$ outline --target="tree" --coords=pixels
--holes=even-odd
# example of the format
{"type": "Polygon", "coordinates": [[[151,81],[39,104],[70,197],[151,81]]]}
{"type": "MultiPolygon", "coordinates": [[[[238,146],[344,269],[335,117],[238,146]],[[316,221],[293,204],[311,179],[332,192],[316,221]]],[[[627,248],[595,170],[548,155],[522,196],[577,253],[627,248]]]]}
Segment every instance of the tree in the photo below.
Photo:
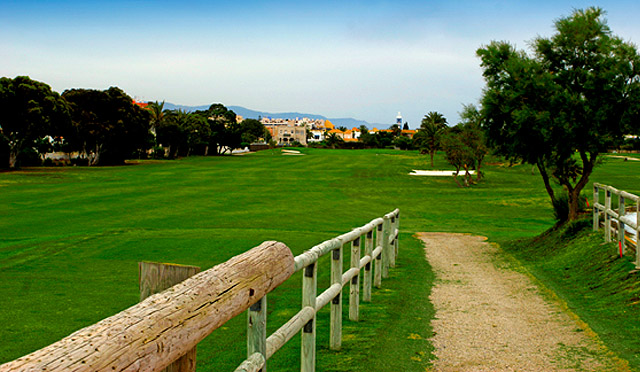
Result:
{"type": "Polygon", "coordinates": [[[482,99],[482,115],[489,142],[500,154],[537,165],[553,204],[556,200],[550,179],[561,185],[568,192],[569,220],[577,219],[579,194],[587,183],[601,153],[620,144],[625,132],[637,132],[640,100],[640,58],[635,46],[612,34],[603,17],[604,12],[599,7],[573,11],[572,16],[561,18],[555,22],[556,33],[550,38],[538,38],[532,43],[533,56],[517,50],[506,42],[493,42],[477,51],[487,86],[482,99]]]}
{"type": "Polygon", "coordinates": [[[347,127],[343,126],[338,126],[336,129],[340,131],[345,132],[348,130],[347,127]]]}
{"type": "Polygon", "coordinates": [[[114,165],[123,164],[126,159],[132,157],[136,151],[142,151],[150,146],[153,142],[149,131],[150,125],[150,114],[148,110],[144,109],[133,103],[133,99],[120,89],[115,86],[103,91],[88,89],[73,89],[63,92],[62,96],[71,106],[72,120],[78,134],[76,148],[81,148],[89,160],[89,165],[114,165]]]}
{"type": "Polygon", "coordinates": [[[26,76],[19,76],[13,79],[4,77],[0,79],[0,122],[0,135],[8,148],[9,158],[9,168],[15,169],[18,165],[19,155],[22,150],[33,145],[33,142],[47,135],[55,136],[63,127],[67,126],[70,121],[68,106],[58,93],[51,90],[50,86],[44,83],[32,80],[26,76]]]}
{"type": "Polygon", "coordinates": [[[327,145],[333,149],[335,149],[337,144],[338,145],[344,142],[343,138],[339,136],[335,132],[333,133],[329,133],[325,136],[325,140],[324,140],[327,145]]]}
{"type": "Polygon", "coordinates": [[[189,124],[191,118],[190,114],[180,109],[171,111],[168,110],[164,111],[157,110],[162,107],[151,103],[154,107],[151,111],[151,121],[152,129],[156,134],[156,143],[161,145],[167,148],[165,155],[170,159],[177,157],[181,149],[188,146],[189,124]],[[161,116],[157,115],[161,112],[161,116]]]}
{"type": "MultiPolygon", "coordinates": [[[[240,129],[242,142],[248,144],[253,143],[260,139],[265,139],[265,132],[269,133],[268,132],[264,125],[259,121],[255,119],[244,119],[240,124],[240,129]]],[[[308,131],[308,136],[310,133],[308,131]]]]}
{"type": "Polygon", "coordinates": [[[410,138],[403,136],[399,136],[394,139],[394,145],[402,150],[406,150],[411,149],[412,145],[412,141],[410,138]]]}
{"type": "Polygon", "coordinates": [[[239,126],[236,120],[236,115],[233,111],[228,109],[223,104],[217,103],[211,105],[207,111],[201,113],[207,117],[210,128],[209,146],[213,147],[215,155],[221,155],[230,149],[240,146],[241,142],[241,134],[239,126]]]}
{"type": "Polygon", "coordinates": [[[168,110],[165,110],[164,107],[165,101],[160,102],[156,101],[154,102],[149,102],[147,107],[150,113],[150,121],[151,131],[155,136],[156,132],[156,128],[163,125],[166,115],[168,110]]]}
{"type": "Polygon", "coordinates": [[[405,122],[403,128],[403,130],[409,130],[408,122],[405,122]]]}
{"type": "Polygon", "coordinates": [[[421,150],[430,154],[431,165],[433,168],[434,164],[433,160],[435,152],[439,147],[439,137],[447,127],[447,120],[443,115],[437,112],[431,111],[422,119],[417,139],[414,142],[421,150]]]}
{"type": "Polygon", "coordinates": [[[402,130],[399,124],[394,124],[389,128],[391,131],[392,135],[394,138],[400,135],[402,130]]]}
{"type": "Polygon", "coordinates": [[[445,130],[441,138],[441,146],[445,153],[445,159],[457,169],[454,178],[458,186],[462,186],[457,179],[458,174],[463,170],[464,186],[468,187],[472,182],[470,170],[475,168],[477,176],[475,180],[480,180],[481,176],[481,164],[485,155],[488,153],[484,141],[483,131],[478,127],[470,123],[463,122],[453,127],[445,130]]]}
{"type": "Polygon", "coordinates": [[[480,112],[475,105],[470,104],[468,105],[463,105],[463,110],[459,113],[462,120],[458,125],[461,129],[462,134],[461,139],[472,151],[474,160],[474,166],[476,170],[476,180],[480,180],[482,177],[482,173],[481,168],[484,158],[488,152],[488,149],[486,145],[486,139],[481,127],[482,118],[480,112]]]}

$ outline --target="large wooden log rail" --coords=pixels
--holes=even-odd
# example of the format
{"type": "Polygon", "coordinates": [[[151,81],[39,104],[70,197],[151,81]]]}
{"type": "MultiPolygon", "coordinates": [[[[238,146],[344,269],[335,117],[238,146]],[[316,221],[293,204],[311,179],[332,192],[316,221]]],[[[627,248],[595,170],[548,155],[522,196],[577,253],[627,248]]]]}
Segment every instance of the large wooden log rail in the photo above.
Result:
{"type": "Polygon", "coordinates": [[[201,340],[235,316],[248,309],[247,358],[235,371],[266,371],[267,360],[297,333],[301,331],[301,371],[315,371],[316,312],[331,302],[330,331],[330,349],[340,350],[342,335],[342,288],[349,283],[349,318],[354,321],[359,320],[360,280],[362,275],[363,301],[371,301],[372,286],[381,287],[382,278],[389,277],[389,267],[394,267],[398,251],[399,209],[382,216],[361,227],[322,243],[294,258],[289,248],[282,243],[269,241],[210,269],[195,275],[160,293],[152,295],[135,305],[113,316],[78,331],[53,344],[13,361],[0,365],[0,372],[17,371],[161,371],[192,350],[201,340]],[[270,336],[266,335],[267,294],[296,272],[304,269],[302,288],[302,309],[270,336]],[[331,286],[317,296],[317,263],[319,258],[331,252],[331,286]],[[350,243],[350,269],[342,273],[343,248],[350,243]],[[364,253],[360,248],[364,240],[364,253]]]}
{"type": "Polygon", "coordinates": [[[627,253],[627,242],[634,246],[636,255],[635,261],[636,267],[640,269],[640,249],[638,249],[638,240],[640,240],[640,224],[638,219],[640,211],[640,197],[604,184],[593,183],[593,230],[598,231],[601,224],[600,219],[603,218],[605,241],[611,243],[613,235],[619,243],[622,256],[627,253]],[[625,226],[629,226],[636,231],[636,241],[632,240],[625,231],[625,226]],[[614,195],[618,197],[618,209],[611,209],[612,199],[614,195]],[[634,208],[636,213],[636,221],[631,220],[626,214],[630,211],[633,212],[634,208]],[[600,190],[604,190],[604,204],[600,203],[600,190]]]}

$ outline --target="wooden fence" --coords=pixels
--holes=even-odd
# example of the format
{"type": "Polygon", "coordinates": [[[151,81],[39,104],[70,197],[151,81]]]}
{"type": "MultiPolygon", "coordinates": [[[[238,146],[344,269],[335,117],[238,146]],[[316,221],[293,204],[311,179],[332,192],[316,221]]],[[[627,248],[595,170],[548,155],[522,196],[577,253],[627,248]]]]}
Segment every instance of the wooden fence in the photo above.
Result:
{"type": "Polygon", "coordinates": [[[638,219],[640,208],[640,197],[604,184],[593,183],[593,230],[598,231],[601,225],[601,220],[604,227],[605,242],[612,242],[612,235],[619,243],[620,254],[623,255],[627,253],[627,247],[632,246],[635,250],[635,263],[637,268],[640,268],[640,249],[638,249],[638,239],[640,236],[640,226],[638,219]],[[635,231],[635,241],[631,234],[625,229],[626,225],[635,231]],[[612,208],[612,200],[617,197],[618,204],[617,208],[612,208]],[[600,203],[600,190],[604,191],[604,204],[600,203]],[[635,212],[636,216],[635,221],[627,215],[635,212]]]}
{"type": "MultiPolygon", "coordinates": [[[[297,333],[301,331],[301,371],[314,371],[316,358],[316,312],[331,302],[330,327],[330,349],[340,350],[342,337],[342,288],[349,283],[349,318],[354,321],[359,320],[360,282],[362,278],[362,301],[371,301],[372,286],[381,287],[382,278],[389,277],[389,267],[394,267],[398,251],[399,209],[350,232],[324,242],[295,257],[287,246],[278,242],[267,242],[210,269],[194,275],[162,292],[148,296],[153,291],[141,285],[141,302],[113,316],[78,331],[53,344],[13,361],[0,365],[0,372],[11,371],[163,371],[195,371],[195,345],[232,318],[248,309],[247,334],[247,358],[235,371],[266,371],[267,360],[297,333]],[[299,270],[304,270],[302,288],[302,309],[269,337],[266,333],[267,294],[299,270]],[[331,252],[331,286],[317,296],[318,259],[331,252]],[[350,268],[342,273],[343,249],[350,244],[350,268]],[[193,360],[183,357],[192,354],[193,360]]],[[[190,266],[188,276],[198,271],[190,266]]]]}

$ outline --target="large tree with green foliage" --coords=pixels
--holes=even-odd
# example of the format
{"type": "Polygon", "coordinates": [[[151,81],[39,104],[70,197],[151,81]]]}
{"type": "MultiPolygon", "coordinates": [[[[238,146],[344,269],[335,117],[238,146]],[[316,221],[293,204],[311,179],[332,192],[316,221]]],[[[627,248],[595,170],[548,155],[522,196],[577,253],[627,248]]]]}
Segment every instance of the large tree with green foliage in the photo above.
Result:
{"type": "Polygon", "coordinates": [[[638,107],[640,103],[640,57],[634,45],[612,34],[599,7],[573,11],[571,16],[561,18],[555,22],[556,33],[550,38],[536,38],[532,44],[533,56],[517,50],[506,42],[493,42],[477,51],[487,85],[482,100],[482,116],[490,144],[500,153],[508,157],[520,159],[538,167],[552,202],[556,199],[549,179],[554,180],[567,190],[569,198],[569,220],[577,219],[579,194],[587,183],[600,154],[620,144],[625,133],[638,132],[638,107]]]}
{"type": "MultiPolygon", "coordinates": [[[[271,139],[271,135],[269,131],[265,128],[261,121],[254,119],[244,119],[240,124],[240,128],[242,142],[247,145],[257,141],[257,140],[262,139],[266,142],[271,139]]],[[[311,133],[307,130],[307,136],[311,133]]]]}
{"type": "Polygon", "coordinates": [[[49,85],[33,80],[26,76],[19,76],[13,79],[4,77],[0,79],[0,136],[8,149],[9,157],[8,164],[10,168],[17,168],[19,154],[24,148],[32,146],[35,141],[47,135],[54,136],[64,128],[70,122],[68,106],[58,93],[52,91],[49,85]]]}
{"type": "Polygon", "coordinates": [[[420,148],[422,153],[430,153],[431,166],[434,167],[434,155],[439,146],[439,140],[441,135],[447,127],[447,120],[442,114],[434,111],[431,111],[422,119],[420,128],[414,136],[414,146],[420,148]]]}
{"type": "Polygon", "coordinates": [[[69,102],[72,113],[72,119],[78,133],[79,142],[75,145],[84,152],[89,159],[89,165],[110,165],[123,164],[125,159],[132,157],[135,152],[149,147],[152,140],[149,130],[150,126],[150,112],[134,104],[132,98],[116,86],[103,91],[88,89],[73,89],[65,91],[62,96],[69,102]]]}
{"type": "MultiPolygon", "coordinates": [[[[236,114],[220,103],[214,103],[207,109],[209,110],[196,112],[197,114],[206,116],[210,127],[209,148],[213,149],[215,155],[222,155],[229,149],[237,148],[241,143],[241,136],[240,127],[236,119],[236,114]]],[[[209,154],[207,149],[206,154],[209,154]]]]}

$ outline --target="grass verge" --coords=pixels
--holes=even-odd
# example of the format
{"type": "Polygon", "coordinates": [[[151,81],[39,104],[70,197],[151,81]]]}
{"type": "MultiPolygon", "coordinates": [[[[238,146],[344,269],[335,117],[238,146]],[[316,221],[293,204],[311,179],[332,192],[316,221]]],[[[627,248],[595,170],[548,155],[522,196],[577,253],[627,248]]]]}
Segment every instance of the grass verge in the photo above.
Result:
{"type": "Polygon", "coordinates": [[[510,242],[502,245],[504,250],[513,254],[533,275],[554,292],[566,303],[569,309],[585,321],[611,351],[629,362],[630,367],[640,371],[640,322],[638,318],[640,311],[640,276],[630,256],[619,257],[616,243],[603,243],[603,232],[591,232],[591,220],[586,219],[570,223],[557,229],[552,229],[537,237],[510,242]]]}

